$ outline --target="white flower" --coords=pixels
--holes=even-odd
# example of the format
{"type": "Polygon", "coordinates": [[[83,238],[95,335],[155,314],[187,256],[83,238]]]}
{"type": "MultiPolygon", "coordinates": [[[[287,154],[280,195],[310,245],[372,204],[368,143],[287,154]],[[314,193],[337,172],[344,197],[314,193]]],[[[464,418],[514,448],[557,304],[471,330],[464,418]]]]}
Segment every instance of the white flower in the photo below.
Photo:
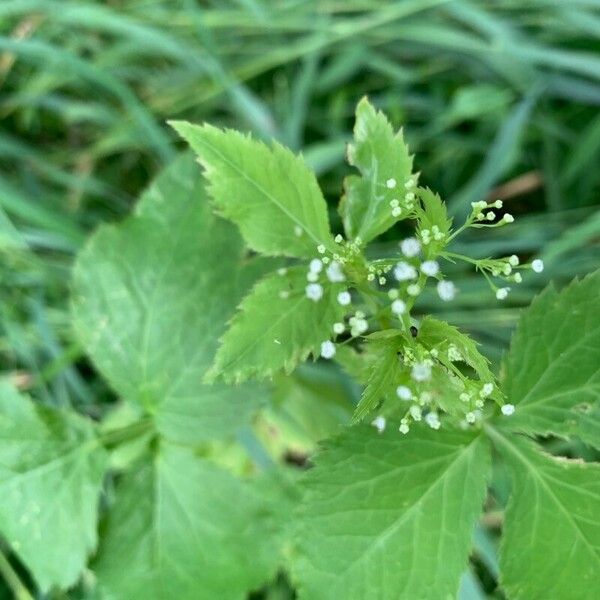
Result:
{"type": "Polygon", "coordinates": [[[405,262],[399,262],[394,269],[394,277],[399,281],[406,281],[417,278],[417,272],[415,268],[411,265],[405,262]]]}
{"type": "Polygon", "coordinates": [[[395,179],[393,178],[389,178],[386,182],[386,186],[388,189],[392,189],[396,187],[397,183],[395,179]]]}
{"type": "Polygon", "coordinates": [[[311,271],[309,271],[306,277],[309,282],[317,282],[319,277],[318,274],[311,271]]]}
{"type": "Polygon", "coordinates": [[[506,287],[502,288],[499,288],[496,292],[496,298],[499,300],[503,300],[507,298],[510,288],[506,287]]]}
{"type": "Polygon", "coordinates": [[[339,244],[343,242],[343,236],[341,234],[337,234],[334,239],[335,242],[339,244]]]}
{"type": "Polygon", "coordinates": [[[506,276],[510,275],[512,271],[512,266],[509,264],[505,264],[503,268],[503,274],[506,276]]]}
{"type": "Polygon", "coordinates": [[[410,414],[414,421],[420,421],[422,417],[422,413],[421,408],[417,405],[412,405],[409,410],[410,414]]]}
{"type": "Polygon", "coordinates": [[[305,287],[306,296],[310,299],[314,301],[318,301],[322,298],[323,294],[323,288],[320,284],[316,283],[310,283],[305,287]]]}
{"type": "Polygon", "coordinates": [[[436,412],[431,412],[426,415],[425,420],[425,421],[431,428],[436,430],[440,428],[441,423],[440,422],[439,417],[436,412]]]}
{"type": "Polygon", "coordinates": [[[514,217],[509,213],[505,213],[503,217],[503,221],[507,223],[511,223],[514,222],[514,217]]]}
{"type": "Polygon", "coordinates": [[[510,404],[504,404],[501,408],[502,415],[509,416],[515,413],[515,407],[514,405],[509,403],[510,404]]]}
{"type": "Polygon", "coordinates": [[[519,264],[519,260],[518,256],[513,254],[508,259],[509,264],[514,267],[518,266],[519,264]]]}
{"type": "Polygon", "coordinates": [[[413,257],[419,254],[421,247],[420,242],[416,238],[412,237],[404,240],[400,243],[401,251],[405,256],[409,257],[413,257]]]}
{"type": "Polygon", "coordinates": [[[386,425],[386,421],[385,417],[380,415],[381,416],[377,416],[372,422],[371,425],[372,425],[377,429],[378,433],[382,433],[385,429],[386,425]]]}
{"type": "Polygon", "coordinates": [[[411,390],[407,386],[401,385],[397,387],[396,392],[397,396],[402,400],[407,401],[411,400],[413,396],[411,390]]]}
{"type": "Polygon", "coordinates": [[[409,427],[408,423],[404,422],[402,422],[399,427],[399,432],[405,435],[409,432],[409,427]]]}
{"type": "Polygon", "coordinates": [[[322,244],[321,244],[317,246],[317,250],[320,254],[324,254],[326,250],[326,247],[322,244]]]}
{"type": "Polygon", "coordinates": [[[412,367],[411,376],[415,381],[420,382],[429,380],[431,377],[431,366],[425,362],[417,363],[412,367]]]}
{"type": "Polygon", "coordinates": [[[446,301],[451,301],[455,298],[457,291],[456,287],[453,282],[444,280],[437,283],[437,292],[441,300],[446,301]]]}
{"type": "Polygon", "coordinates": [[[327,267],[326,272],[327,278],[332,282],[341,282],[345,281],[345,276],[342,270],[340,263],[336,261],[334,261],[327,267]]]}
{"type": "Polygon", "coordinates": [[[421,291],[421,289],[419,285],[415,284],[412,284],[407,287],[407,293],[412,296],[418,296],[421,291]]]}
{"type": "Polygon", "coordinates": [[[335,324],[334,322],[333,329],[334,333],[338,334],[338,335],[343,333],[345,331],[345,327],[344,323],[340,322],[336,322],[335,324]]]}
{"type": "Polygon", "coordinates": [[[351,296],[349,292],[347,291],[343,291],[339,293],[338,292],[337,299],[338,303],[343,306],[348,306],[351,302],[351,296]]]}
{"type": "Polygon", "coordinates": [[[392,302],[391,309],[394,314],[399,315],[404,314],[406,310],[406,305],[401,299],[397,299],[392,302]]]}
{"type": "Polygon", "coordinates": [[[462,356],[460,352],[457,347],[453,344],[450,344],[448,348],[448,360],[452,362],[460,361],[462,360],[462,356]]]}
{"type": "Polygon", "coordinates": [[[383,286],[384,285],[386,284],[387,280],[384,276],[380,276],[378,280],[379,284],[383,286]]]}
{"type": "Polygon", "coordinates": [[[400,216],[402,213],[402,209],[399,207],[394,207],[391,212],[392,216],[396,218],[400,216]]]}
{"type": "Polygon", "coordinates": [[[544,269],[544,264],[542,260],[540,259],[536,259],[532,262],[531,266],[534,272],[539,273],[541,273],[544,269]]]}
{"type": "Polygon", "coordinates": [[[502,200],[498,199],[493,204],[494,207],[498,209],[502,208],[503,204],[502,200]]]}
{"type": "Polygon", "coordinates": [[[494,387],[493,383],[485,383],[482,388],[479,394],[481,398],[484,398],[488,397],[493,393],[494,387]]]}
{"type": "Polygon", "coordinates": [[[389,204],[390,204],[390,207],[393,208],[399,207],[400,202],[399,201],[398,199],[392,199],[389,204]]]}
{"type": "Polygon", "coordinates": [[[360,335],[368,330],[368,322],[362,317],[357,316],[349,318],[349,323],[351,327],[351,332],[350,332],[353,337],[360,335]]]}
{"type": "Polygon", "coordinates": [[[485,216],[487,220],[491,221],[495,219],[496,216],[494,212],[493,211],[489,211],[485,216]]]}
{"type": "Polygon", "coordinates": [[[334,356],[336,352],[336,348],[334,343],[329,340],[325,340],[321,345],[320,353],[322,357],[326,359],[330,359],[334,356]]]}
{"type": "Polygon", "coordinates": [[[432,277],[436,275],[439,271],[439,265],[437,261],[433,260],[427,260],[422,263],[420,268],[422,273],[428,276],[432,277]]]}
{"type": "Polygon", "coordinates": [[[470,394],[466,393],[467,392],[462,392],[459,397],[460,400],[464,402],[468,402],[471,398],[470,394]]]}
{"type": "Polygon", "coordinates": [[[317,258],[314,259],[309,262],[309,271],[316,274],[320,273],[323,267],[323,264],[321,260],[317,258]]]}
{"type": "Polygon", "coordinates": [[[514,274],[513,279],[516,283],[521,283],[522,281],[522,275],[518,272],[514,274]]]}
{"type": "Polygon", "coordinates": [[[399,294],[399,290],[395,288],[391,288],[393,289],[388,290],[388,297],[392,300],[398,298],[399,294]]]}
{"type": "Polygon", "coordinates": [[[405,200],[409,202],[413,201],[415,198],[415,194],[412,192],[408,192],[405,196],[405,200]]]}
{"type": "Polygon", "coordinates": [[[405,188],[408,189],[409,189],[415,186],[415,181],[413,178],[409,178],[406,182],[405,184],[405,188]]]}
{"type": "Polygon", "coordinates": [[[471,202],[471,205],[474,210],[476,210],[480,211],[485,208],[487,207],[487,203],[484,201],[479,201],[475,202],[471,202]]]}
{"type": "Polygon", "coordinates": [[[465,416],[467,422],[471,424],[475,423],[476,419],[476,416],[474,412],[468,412],[465,416]]]}

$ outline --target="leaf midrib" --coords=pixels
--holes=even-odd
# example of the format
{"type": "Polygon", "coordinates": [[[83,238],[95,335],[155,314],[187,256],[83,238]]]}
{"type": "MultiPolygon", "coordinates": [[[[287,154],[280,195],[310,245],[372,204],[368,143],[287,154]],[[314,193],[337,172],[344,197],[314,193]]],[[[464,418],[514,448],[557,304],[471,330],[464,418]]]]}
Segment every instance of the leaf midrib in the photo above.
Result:
{"type": "MultiPolygon", "coordinates": [[[[276,197],[272,195],[256,181],[248,176],[246,172],[241,169],[224,154],[209,142],[203,139],[194,141],[199,144],[209,148],[215,154],[234,171],[253,186],[276,206],[282,212],[296,224],[306,231],[317,245],[324,244],[329,247],[328,239],[322,239],[315,234],[311,230],[306,224],[301,221],[282,204],[276,197]]],[[[273,151],[267,147],[271,153],[273,151]]],[[[201,158],[202,162],[206,159],[201,158]]]]}

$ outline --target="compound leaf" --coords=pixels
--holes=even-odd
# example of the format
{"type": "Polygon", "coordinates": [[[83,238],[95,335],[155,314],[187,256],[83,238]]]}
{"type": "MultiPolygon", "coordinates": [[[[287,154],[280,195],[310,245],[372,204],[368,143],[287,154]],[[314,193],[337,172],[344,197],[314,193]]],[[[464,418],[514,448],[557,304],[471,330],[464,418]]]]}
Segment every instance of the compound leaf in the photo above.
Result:
{"type": "Polygon", "coordinates": [[[600,569],[600,466],[550,456],[542,453],[530,442],[513,435],[506,436],[492,428],[489,434],[510,468],[513,480],[512,495],[507,508],[500,557],[501,582],[509,598],[516,600],[533,600],[551,597],[563,600],[592,600],[597,598],[597,580],[600,569]]]}
{"type": "Polygon", "coordinates": [[[335,247],[329,226],[326,204],[314,174],[300,157],[294,155],[291,151],[275,142],[270,147],[261,142],[234,130],[224,131],[207,124],[199,126],[184,122],[175,122],[171,124],[198,155],[209,184],[207,188],[219,213],[239,226],[241,233],[250,247],[257,251],[267,255],[299,257],[312,257],[316,255],[316,247],[323,244],[334,253],[335,247]]]}
{"type": "Polygon", "coordinates": [[[306,296],[306,267],[294,267],[286,270],[284,274],[274,273],[259,281],[243,301],[229,328],[223,337],[213,365],[208,375],[210,380],[221,378],[228,382],[232,381],[239,382],[251,377],[270,377],[281,368],[290,373],[298,363],[304,361],[311,352],[318,356],[321,342],[332,337],[332,324],[343,319],[345,308],[338,303],[337,295],[344,286],[327,282],[322,283],[323,296],[316,301],[306,296]]]}
{"type": "Polygon", "coordinates": [[[242,263],[243,243],[232,225],[213,216],[204,195],[201,175],[191,156],[184,156],[167,169],[143,196],[133,216],[117,226],[102,227],[92,238],[77,260],[74,277],[73,316],[76,332],[98,368],[122,397],[138,403],[156,415],[159,429],[168,436],[186,442],[223,435],[238,427],[260,404],[263,394],[256,386],[235,390],[221,385],[210,387],[202,384],[202,378],[211,363],[226,322],[251,281],[264,272],[264,263],[242,263]]]}
{"type": "Polygon", "coordinates": [[[357,106],[354,133],[354,143],[348,146],[348,162],[360,171],[360,176],[352,175],[346,178],[344,183],[345,195],[339,207],[347,237],[351,239],[358,237],[365,243],[373,239],[391,227],[399,218],[392,215],[390,203],[394,198],[402,202],[407,192],[405,185],[411,177],[413,162],[403,138],[402,132],[394,133],[393,128],[383,113],[376,110],[364,97],[357,106]],[[395,183],[391,189],[388,185],[392,179],[395,183]]]}
{"type": "Polygon", "coordinates": [[[507,361],[504,390],[509,402],[517,406],[516,413],[509,419],[503,419],[503,427],[539,435],[553,434],[566,437],[577,436],[596,446],[600,445],[600,321],[600,270],[580,281],[576,280],[560,293],[550,286],[537,298],[523,315],[513,337],[507,361]]]}
{"type": "Polygon", "coordinates": [[[76,583],[87,561],[87,557],[96,547],[98,502],[106,465],[106,453],[100,445],[90,422],[74,414],[35,404],[20,394],[6,382],[1,382],[0,388],[0,531],[12,549],[29,569],[42,591],[47,592],[51,587],[67,588],[76,583]]]}
{"type": "Polygon", "coordinates": [[[258,587],[274,573],[280,560],[280,523],[283,519],[277,504],[281,499],[277,496],[272,504],[268,495],[252,482],[243,481],[198,455],[192,449],[162,442],[153,460],[148,460],[138,469],[125,475],[117,491],[115,504],[108,517],[106,528],[97,559],[92,567],[97,576],[101,598],[137,600],[161,600],[169,596],[183,600],[243,599],[248,591],[258,587]]]}
{"type": "Polygon", "coordinates": [[[490,466],[490,454],[487,440],[470,433],[446,430],[437,431],[416,427],[405,438],[388,429],[380,435],[372,427],[356,426],[329,443],[306,478],[306,493],[298,523],[298,546],[294,564],[295,577],[300,587],[300,597],[312,600],[344,598],[345,600],[415,598],[423,600],[456,597],[461,576],[467,565],[474,526],[482,508],[490,466]]]}

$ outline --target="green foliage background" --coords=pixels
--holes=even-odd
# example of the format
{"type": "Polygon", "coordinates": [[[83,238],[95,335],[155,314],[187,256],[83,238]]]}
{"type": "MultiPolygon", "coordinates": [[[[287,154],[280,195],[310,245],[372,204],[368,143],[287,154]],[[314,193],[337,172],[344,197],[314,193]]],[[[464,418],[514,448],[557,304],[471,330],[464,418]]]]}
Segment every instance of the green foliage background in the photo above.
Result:
{"type": "MultiPolygon", "coordinates": [[[[472,200],[500,196],[518,222],[498,232],[471,232],[463,238],[473,256],[514,253],[541,256],[547,265],[543,275],[519,286],[502,305],[491,301],[485,281],[458,267],[452,276],[463,293],[448,307],[424,296],[421,306],[474,334],[496,367],[506,347],[519,311],[550,278],[561,284],[598,266],[600,159],[600,10],[593,0],[548,1],[406,0],[396,2],[232,0],[228,2],[125,0],[111,2],[31,0],[3,0],[0,9],[0,372],[37,400],[48,405],[71,406],[95,418],[104,415],[116,398],[83,355],[71,328],[67,302],[72,261],[89,233],[102,223],[118,221],[129,214],[135,198],[183,146],[166,123],[167,118],[212,123],[253,131],[258,138],[273,138],[303,154],[316,171],[330,204],[330,219],[336,232],[341,226],[333,205],[340,192],[345,144],[349,141],[355,104],[365,93],[400,126],[424,174],[419,181],[442,194],[454,215],[463,215],[472,200]]],[[[480,544],[484,578],[494,574],[494,554],[486,555],[485,538],[480,544]]],[[[552,449],[573,455],[589,452],[586,448],[556,444],[552,449]]],[[[495,486],[503,486],[500,472],[495,486]]]]}

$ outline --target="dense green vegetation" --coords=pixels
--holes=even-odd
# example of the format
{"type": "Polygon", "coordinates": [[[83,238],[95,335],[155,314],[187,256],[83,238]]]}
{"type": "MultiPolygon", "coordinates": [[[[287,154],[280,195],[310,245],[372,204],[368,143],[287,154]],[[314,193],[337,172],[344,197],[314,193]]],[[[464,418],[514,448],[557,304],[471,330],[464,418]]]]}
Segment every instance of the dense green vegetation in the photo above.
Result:
{"type": "MultiPolygon", "coordinates": [[[[0,373],[18,389],[43,405],[72,408],[96,420],[111,414],[121,425],[133,417],[112,412],[120,396],[130,392],[111,381],[110,387],[89,360],[72,323],[69,300],[74,260],[90,233],[102,224],[122,221],[151,180],[185,148],[166,120],[204,121],[252,132],[256,138],[275,139],[302,155],[315,170],[327,201],[334,234],[343,229],[336,209],[343,177],[351,171],[344,160],[358,100],[365,95],[388,115],[418,156],[419,184],[431,187],[446,201],[450,214],[462,222],[474,201],[500,198],[517,221],[507,229],[466,231],[454,250],[478,257],[518,254],[524,261],[541,256],[547,266],[541,276],[528,278],[501,303],[492,299],[486,281],[465,264],[450,265],[449,274],[462,292],[451,304],[441,303],[434,294],[422,296],[418,307],[470,332],[497,373],[519,313],[550,279],[559,286],[598,267],[600,159],[600,9],[594,0],[549,1],[407,0],[394,2],[240,1],[218,2],[127,0],[106,2],[43,0],[3,0],[0,9],[0,373]]],[[[328,368],[305,366],[296,376],[301,392],[286,380],[279,381],[276,395],[294,397],[295,426],[289,426],[275,404],[256,427],[265,449],[246,431],[242,441],[256,463],[282,457],[300,463],[347,413],[335,404],[320,419],[307,406],[319,406],[319,389],[327,387],[331,397],[358,396],[355,385],[328,368]],[[287,444],[260,435],[275,421],[286,433],[287,444]]],[[[461,598],[503,597],[497,586],[497,537],[503,510],[492,505],[476,535],[472,573],[463,585],[461,598]]],[[[0,571],[6,583],[0,590],[7,598],[23,583],[36,595],[36,585],[5,542],[0,542],[0,571]]],[[[598,458],[587,444],[551,438],[545,448],[564,455],[598,458]]],[[[373,258],[385,255],[408,230],[402,222],[379,238],[370,249],[373,258]]],[[[241,469],[237,448],[212,448],[221,463],[241,469]]],[[[507,474],[499,468],[492,485],[499,499],[508,497],[507,474]]],[[[263,592],[267,598],[291,597],[283,577],[263,592]]],[[[101,509],[112,498],[111,479],[101,509]]],[[[119,455],[114,466],[133,459],[119,455]]]]}

